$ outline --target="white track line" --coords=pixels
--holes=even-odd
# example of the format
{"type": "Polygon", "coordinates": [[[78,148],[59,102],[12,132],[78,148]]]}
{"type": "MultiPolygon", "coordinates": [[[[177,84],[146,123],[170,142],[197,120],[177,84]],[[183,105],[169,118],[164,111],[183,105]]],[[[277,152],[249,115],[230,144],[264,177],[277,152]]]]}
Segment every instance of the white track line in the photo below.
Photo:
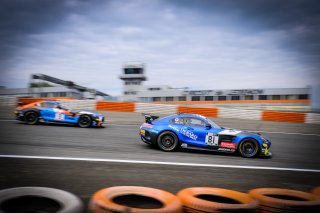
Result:
{"type": "Polygon", "coordinates": [[[30,159],[34,159],[57,160],[61,160],[78,161],[101,162],[123,163],[136,164],[143,164],[162,165],[181,166],[196,167],[200,167],[223,168],[228,168],[245,169],[268,170],[288,171],[301,172],[309,172],[320,173],[320,170],[314,169],[310,169],[288,168],[274,167],[252,166],[231,165],[213,164],[206,164],[190,163],[168,162],[151,161],[135,160],[129,160],[113,159],[91,158],[66,157],[62,157],[40,156],[36,156],[16,155],[0,155],[0,158],[11,158],[30,159]]]}

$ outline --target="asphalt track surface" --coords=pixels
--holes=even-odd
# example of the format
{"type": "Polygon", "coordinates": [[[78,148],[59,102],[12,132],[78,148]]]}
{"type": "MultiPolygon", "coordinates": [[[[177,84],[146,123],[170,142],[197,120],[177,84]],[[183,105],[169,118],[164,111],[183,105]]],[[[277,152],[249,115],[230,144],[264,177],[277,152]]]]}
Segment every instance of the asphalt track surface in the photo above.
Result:
{"type": "Polygon", "coordinates": [[[0,189],[22,186],[41,186],[57,188],[72,192],[87,202],[93,193],[100,189],[112,186],[127,185],[134,185],[152,187],[166,190],[173,193],[187,187],[202,186],[218,187],[237,190],[245,192],[251,189],[261,187],[280,187],[308,191],[315,187],[320,185],[320,142],[319,125],[271,123],[266,124],[247,126],[245,120],[219,120],[230,127],[257,127],[251,130],[264,130],[263,134],[271,139],[273,158],[262,158],[246,159],[236,155],[208,152],[184,150],[172,153],[163,152],[141,142],[138,133],[140,121],[125,124],[117,123],[117,117],[103,128],[90,128],[86,129],[64,125],[38,125],[32,126],[16,121],[8,119],[0,119],[0,189]],[[267,125],[271,126],[274,131],[268,131],[267,125]],[[29,158],[36,155],[38,158],[29,158]],[[261,125],[267,126],[261,129],[261,125]]]}

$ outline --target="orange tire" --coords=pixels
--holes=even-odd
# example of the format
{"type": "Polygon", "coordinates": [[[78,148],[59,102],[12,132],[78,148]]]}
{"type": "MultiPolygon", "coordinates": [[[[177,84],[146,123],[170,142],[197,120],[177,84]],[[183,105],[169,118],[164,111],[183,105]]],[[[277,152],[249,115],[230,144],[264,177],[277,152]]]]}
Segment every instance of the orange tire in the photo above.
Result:
{"type": "Polygon", "coordinates": [[[249,196],[248,194],[236,191],[219,188],[199,187],[195,187],[191,188],[187,188],[182,190],[177,193],[177,195],[184,207],[185,212],[238,212],[236,211],[243,212],[255,212],[258,208],[258,202],[249,196]]]}
{"type": "Polygon", "coordinates": [[[249,191],[249,195],[260,202],[260,211],[277,212],[283,211],[294,212],[320,212],[320,202],[319,198],[313,194],[301,191],[287,189],[275,188],[257,188],[249,191]]]}
{"type": "Polygon", "coordinates": [[[89,206],[89,213],[110,213],[115,212],[146,213],[151,213],[155,212],[160,213],[182,213],[182,206],[178,198],[174,195],[168,192],[161,190],[152,188],[135,186],[117,186],[103,189],[95,193],[91,199],[89,206]],[[116,203],[115,200],[116,199],[123,196],[139,196],[158,201],[162,206],[158,208],[139,208],[128,205],[116,203]]]}
{"type": "Polygon", "coordinates": [[[312,192],[314,194],[318,196],[320,196],[320,187],[317,187],[313,189],[312,192]]]}

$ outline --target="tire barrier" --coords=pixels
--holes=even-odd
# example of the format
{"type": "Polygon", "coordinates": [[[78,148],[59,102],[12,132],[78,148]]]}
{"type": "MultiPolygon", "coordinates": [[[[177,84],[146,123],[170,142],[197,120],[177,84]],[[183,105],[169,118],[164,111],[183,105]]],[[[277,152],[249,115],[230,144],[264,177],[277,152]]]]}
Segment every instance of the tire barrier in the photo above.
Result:
{"type": "Polygon", "coordinates": [[[177,109],[177,113],[188,113],[199,114],[204,116],[213,117],[218,117],[218,108],[200,107],[190,107],[178,106],[177,109]]]}
{"type": "Polygon", "coordinates": [[[249,195],[260,203],[260,207],[259,208],[260,212],[286,212],[290,213],[297,212],[311,213],[320,212],[320,199],[315,195],[306,192],[294,190],[277,188],[257,188],[249,191],[249,195]]]}
{"type": "Polygon", "coordinates": [[[23,213],[30,212],[53,213],[79,213],[84,212],[84,207],[80,199],[74,195],[68,192],[61,190],[52,188],[40,187],[19,187],[17,188],[13,188],[5,189],[0,191],[0,213],[23,213]]]}
{"type": "Polygon", "coordinates": [[[315,195],[320,197],[320,187],[317,187],[313,189],[312,191],[313,195],[314,193],[315,195]]]}
{"type": "Polygon", "coordinates": [[[283,122],[287,122],[304,123],[305,121],[305,113],[291,112],[286,112],[268,111],[263,111],[262,114],[262,120],[268,121],[283,122]]]}
{"type": "Polygon", "coordinates": [[[219,188],[199,187],[195,187],[193,188],[187,188],[182,190],[177,193],[177,195],[181,202],[184,207],[184,212],[198,212],[196,213],[205,212],[256,212],[258,208],[258,202],[249,196],[248,194],[236,191],[219,188]]]}
{"type": "Polygon", "coordinates": [[[89,213],[113,213],[117,212],[144,213],[151,213],[155,212],[160,213],[178,213],[183,212],[181,203],[178,198],[174,195],[168,192],[161,190],[152,188],[135,186],[117,186],[103,189],[95,193],[91,199],[89,206],[89,213]]]}
{"type": "Polygon", "coordinates": [[[135,110],[135,104],[130,102],[119,102],[101,101],[97,101],[96,104],[96,110],[116,111],[121,112],[134,112],[135,110]]]}

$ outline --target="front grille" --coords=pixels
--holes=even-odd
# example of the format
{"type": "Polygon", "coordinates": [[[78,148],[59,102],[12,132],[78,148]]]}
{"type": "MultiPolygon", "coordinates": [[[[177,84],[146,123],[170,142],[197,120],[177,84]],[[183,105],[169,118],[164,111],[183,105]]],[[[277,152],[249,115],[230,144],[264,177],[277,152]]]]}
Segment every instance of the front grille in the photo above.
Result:
{"type": "Polygon", "coordinates": [[[219,135],[219,142],[223,141],[226,142],[232,142],[233,140],[236,136],[228,135],[219,135]]]}

